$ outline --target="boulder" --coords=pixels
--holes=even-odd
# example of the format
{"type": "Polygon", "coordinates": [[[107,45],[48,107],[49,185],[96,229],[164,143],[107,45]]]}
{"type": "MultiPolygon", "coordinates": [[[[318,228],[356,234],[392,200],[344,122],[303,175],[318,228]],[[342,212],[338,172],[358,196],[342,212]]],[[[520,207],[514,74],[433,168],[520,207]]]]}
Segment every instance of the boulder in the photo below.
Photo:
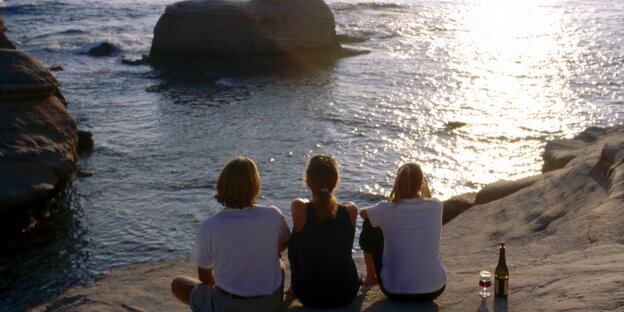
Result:
{"type": "Polygon", "coordinates": [[[604,128],[591,127],[582,132],[569,141],[569,139],[555,140],[548,142],[545,147],[545,150],[542,156],[544,162],[542,168],[542,172],[547,172],[563,168],[573,159],[579,155],[578,151],[584,149],[605,134],[608,130],[604,128]]]}
{"type": "Polygon", "coordinates": [[[113,44],[107,42],[103,42],[96,46],[89,49],[88,54],[91,56],[98,57],[111,56],[118,52],[118,48],[113,44]]]}
{"type": "Polygon", "coordinates": [[[76,162],[77,133],[76,123],[59,98],[55,94],[58,90],[58,83],[48,70],[24,52],[17,50],[0,49],[0,122],[0,212],[27,207],[32,204],[44,202],[60,190],[63,185],[71,179],[76,162]]]}
{"type": "Polygon", "coordinates": [[[488,203],[507,196],[516,192],[526,187],[532,185],[536,181],[540,179],[540,176],[534,176],[512,181],[503,180],[492,183],[485,186],[480,190],[477,193],[474,203],[474,205],[478,205],[488,203]]]}
{"type": "Polygon", "coordinates": [[[467,193],[451,197],[443,202],[443,224],[447,223],[463,212],[474,206],[477,193],[471,192],[473,193],[467,193]]]}
{"type": "Polygon", "coordinates": [[[78,139],[78,144],[77,149],[78,153],[87,153],[92,151],[94,147],[94,142],[93,138],[92,133],[83,130],[79,130],[77,131],[78,139]]]}
{"type": "Polygon", "coordinates": [[[235,62],[255,57],[279,57],[297,61],[305,58],[312,54],[332,55],[340,52],[341,48],[336,38],[334,17],[328,6],[321,0],[188,0],[169,5],[155,26],[150,56],[150,61],[171,60],[198,62],[229,61],[235,62]]]}

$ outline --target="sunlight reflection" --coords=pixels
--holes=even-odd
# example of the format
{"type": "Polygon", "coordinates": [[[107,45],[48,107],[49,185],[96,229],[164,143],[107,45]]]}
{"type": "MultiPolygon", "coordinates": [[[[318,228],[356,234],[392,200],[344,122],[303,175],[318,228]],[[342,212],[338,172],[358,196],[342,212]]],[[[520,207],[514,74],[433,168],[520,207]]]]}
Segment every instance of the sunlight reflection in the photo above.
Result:
{"type": "Polygon", "coordinates": [[[458,34],[455,50],[456,70],[461,73],[468,73],[459,77],[462,81],[459,95],[477,111],[482,114],[468,116],[472,124],[479,124],[485,126],[483,130],[488,132],[499,131],[501,135],[518,137],[524,135],[526,129],[544,130],[560,128],[559,120],[548,118],[549,114],[560,113],[565,106],[565,101],[560,96],[566,94],[567,82],[570,75],[565,61],[564,54],[574,53],[572,45],[565,42],[560,33],[563,17],[557,11],[543,5],[538,1],[484,1],[464,12],[460,20],[460,27],[465,31],[458,34]]]}

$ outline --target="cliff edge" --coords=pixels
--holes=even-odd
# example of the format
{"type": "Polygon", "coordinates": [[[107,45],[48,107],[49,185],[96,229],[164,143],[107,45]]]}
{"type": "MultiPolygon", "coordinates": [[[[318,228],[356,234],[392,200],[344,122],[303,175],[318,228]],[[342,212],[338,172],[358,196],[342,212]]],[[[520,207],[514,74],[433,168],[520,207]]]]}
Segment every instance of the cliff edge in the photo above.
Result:
{"type": "MultiPolygon", "coordinates": [[[[513,192],[502,186],[504,196],[473,207],[457,216],[443,227],[442,246],[442,257],[449,274],[446,290],[433,304],[401,304],[388,301],[376,287],[362,287],[355,301],[349,307],[335,311],[464,311],[468,310],[493,311],[533,311],[546,309],[556,311],[612,311],[624,309],[624,215],[624,126],[606,129],[590,128],[572,140],[553,141],[546,146],[544,158],[553,165],[544,173],[512,185],[513,192]],[[498,241],[505,241],[507,248],[507,262],[510,272],[510,296],[503,300],[491,297],[482,302],[478,295],[477,277],[480,270],[494,270],[498,261],[498,241]],[[562,156],[566,161],[554,161],[562,156]]],[[[169,290],[169,283],[177,275],[194,275],[194,268],[187,260],[137,265],[116,270],[89,286],[71,289],[56,299],[36,308],[35,311],[127,311],[186,311],[187,307],[176,302],[169,290]]],[[[285,311],[307,311],[293,298],[286,298],[285,311]]],[[[364,271],[360,260],[358,266],[360,273],[364,271]]]]}

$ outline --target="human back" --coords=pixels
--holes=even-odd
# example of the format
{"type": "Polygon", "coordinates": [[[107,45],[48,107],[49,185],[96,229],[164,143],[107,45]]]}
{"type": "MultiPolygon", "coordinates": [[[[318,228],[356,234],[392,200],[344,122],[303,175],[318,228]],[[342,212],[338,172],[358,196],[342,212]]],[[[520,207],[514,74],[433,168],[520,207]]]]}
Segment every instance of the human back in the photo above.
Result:
{"type": "Polygon", "coordinates": [[[283,216],[276,207],[254,205],[251,207],[240,209],[225,208],[203,222],[198,232],[197,240],[202,240],[202,244],[197,244],[191,254],[191,258],[200,266],[204,265],[208,268],[210,264],[202,261],[211,260],[214,271],[215,284],[229,292],[244,296],[254,296],[271,294],[280,284],[282,279],[282,274],[278,259],[277,242],[281,237],[284,230],[282,220],[283,216]],[[210,255],[206,253],[212,250],[216,251],[210,255]]]}
{"type": "Polygon", "coordinates": [[[391,299],[399,301],[432,301],[444,291],[446,283],[446,272],[440,257],[440,243],[443,207],[441,202],[431,198],[431,193],[421,168],[415,162],[408,162],[397,169],[394,185],[388,200],[361,210],[360,214],[364,219],[362,232],[360,236],[360,245],[364,253],[367,271],[366,284],[378,284],[383,293],[391,299]]]}
{"type": "Polygon", "coordinates": [[[355,219],[357,215],[357,207],[352,203],[338,204],[333,194],[338,182],[338,164],[329,156],[316,156],[310,159],[306,173],[306,183],[312,194],[312,200],[302,199],[296,199],[291,205],[291,210],[293,217],[293,231],[289,245],[288,254],[291,267],[291,284],[295,295],[304,306],[316,308],[334,308],[348,305],[356,295],[359,285],[357,270],[352,258],[352,250],[355,231],[355,219]]]}
{"type": "Polygon", "coordinates": [[[190,260],[197,265],[198,280],[188,277],[177,277],[172,283],[172,292],[177,299],[189,305],[192,311],[214,311],[243,312],[280,311],[283,294],[283,271],[279,254],[285,247],[290,235],[286,220],[278,208],[256,204],[260,188],[260,178],[256,165],[250,158],[238,157],[229,162],[222,170],[217,182],[215,198],[223,207],[219,212],[203,221],[198,229],[190,260]]]}
{"type": "Polygon", "coordinates": [[[398,203],[382,202],[368,210],[368,215],[371,222],[382,230],[384,238],[383,263],[381,275],[385,287],[389,292],[400,293],[426,293],[435,291],[444,285],[446,281],[446,273],[444,268],[441,264],[440,251],[440,234],[442,222],[442,204],[436,199],[416,199],[405,199],[398,203]]]}

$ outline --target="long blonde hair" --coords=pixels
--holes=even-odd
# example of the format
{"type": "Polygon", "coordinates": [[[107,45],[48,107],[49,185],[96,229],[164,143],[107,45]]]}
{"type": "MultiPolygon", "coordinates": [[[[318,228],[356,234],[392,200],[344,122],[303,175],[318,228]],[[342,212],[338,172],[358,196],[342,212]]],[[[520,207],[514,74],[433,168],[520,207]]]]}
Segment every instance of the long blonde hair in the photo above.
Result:
{"type": "Polygon", "coordinates": [[[419,165],[414,162],[408,162],[399,167],[396,175],[394,185],[389,197],[392,202],[397,203],[404,199],[417,198],[421,198],[421,189],[423,185],[424,175],[419,165]]]}
{"type": "Polygon", "coordinates": [[[336,217],[337,206],[337,201],[333,194],[334,189],[338,186],[339,180],[338,162],[329,156],[317,155],[310,159],[307,166],[305,180],[308,187],[311,191],[313,196],[311,202],[314,209],[317,220],[322,221],[336,217]]]}

